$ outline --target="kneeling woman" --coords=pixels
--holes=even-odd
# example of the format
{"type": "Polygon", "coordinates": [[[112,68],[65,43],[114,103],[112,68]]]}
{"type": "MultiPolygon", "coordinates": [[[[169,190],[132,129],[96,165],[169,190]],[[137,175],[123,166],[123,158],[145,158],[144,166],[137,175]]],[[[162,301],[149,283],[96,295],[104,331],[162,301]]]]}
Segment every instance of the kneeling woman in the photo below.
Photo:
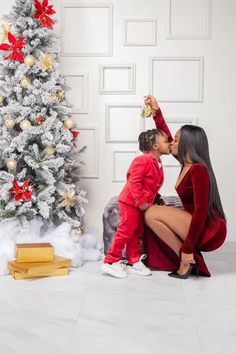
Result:
{"type": "MultiPolygon", "coordinates": [[[[156,249],[149,244],[150,238],[154,236],[147,232],[144,240],[145,246],[145,251],[148,255],[149,263],[154,257],[162,259],[161,251],[165,253],[164,262],[164,268],[160,264],[159,269],[166,269],[175,270],[168,275],[173,277],[186,279],[192,273],[199,273],[206,276],[210,276],[200,251],[212,251],[220,247],[223,243],[226,237],[226,224],[225,217],[220,198],[214,173],[210,161],[208,143],[207,137],[203,129],[197,126],[189,125],[184,125],[176,134],[174,139],[171,144],[171,151],[174,156],[177,157],[181,165],[181,171],[175,186],[177,192],[182,202],[184,210],[172,207],[155,205],[150,207],[146,212],[145,217],[145,222],[154,233],[161,241],[156,249]],[[172,251],[172,256],[168,249],[172,251]]],[[[156,101],[154,97],[149,96],[146,101],[157,113],[154,118],[157,128],[164,130],[169,131],[156,101]]],[[[147,264],[152,268],[152,264],[147,264]]]]}

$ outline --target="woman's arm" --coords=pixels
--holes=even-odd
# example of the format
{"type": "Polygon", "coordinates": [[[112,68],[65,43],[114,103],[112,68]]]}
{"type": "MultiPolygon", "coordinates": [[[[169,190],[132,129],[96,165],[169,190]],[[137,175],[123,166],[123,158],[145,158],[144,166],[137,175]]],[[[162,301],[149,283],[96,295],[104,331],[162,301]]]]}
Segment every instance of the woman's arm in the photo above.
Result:
{"type": "Polygon", "coordinates": [[[148,105],[156,112],[153,118],[155,122],[156,128],[161,130],[166,133],[166,134],[168,137],[169,142],[170,142],[174,139],[173,138],[169,129],[162,114],[161,110],[157,101],[155,97],[148,95],[145,100],[145,104],[148,105]]]}
{"type": "Polygon", "coordinates": [[[193,202],[194,204],[194,209],[188,233],[182,247],[182,251],[188,254],[193,253],[193,251],[197,241],[201,234],[203,230],[207,220],[208,208],[209,195],[210,185],[208,172],[204,165],[197,164],[191,168],[193,168],[193,170],[191,178],[193,186],[193,190],[194,198],[193,202]]]}

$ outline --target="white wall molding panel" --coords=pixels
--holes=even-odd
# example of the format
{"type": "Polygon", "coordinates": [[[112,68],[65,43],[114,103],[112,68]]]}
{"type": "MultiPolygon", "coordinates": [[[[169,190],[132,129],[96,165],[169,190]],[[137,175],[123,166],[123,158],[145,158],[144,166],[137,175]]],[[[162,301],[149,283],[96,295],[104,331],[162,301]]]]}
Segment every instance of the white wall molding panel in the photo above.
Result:
{"type": "Polygon", "coordinates": [[[135,83],[136,79],[135,68],[135,64],[102,64],[99,68],[99,94],[135,94],[135,83]]]}
{"type": "Polygon", "coordinates": [[[113,150],[113,178],[112,182],[125,182],[126,180],[126,175],[129,167],[132,161],[135,157],[139,155],[139,151],[138,150],[130,149],[119,150],[121,149],[117,150],[113,150]]]}
{"type": "Polygon", "coordinates": [[[150,92],[159,99],[160,102],[203,102],[203,57],[155,57],[150,59],[150,92]]]}
{"type": "Polygon", "coordinates": [[[144,119],[140,117],[141,108],[141,104],[107,104],[106,107],[106,143],[137,143],[139,134],[144,128],[144,119]]]}
{"type": "Polygon", "coordinates": [[[61,5],[61,41],[62,47],[61,56],[112,56],[112,44],[113,22],[113,8],[112,4],[86,4],[66,3],[61,5]]]}
{"type": "Polygon", "coordinates": [[[157,43],[157,23],[156,19],[127,19],[125,20],[124,29],[124,45],[127,46],[155,46],[157,43]]]}
{"type": "Polygon", "coordinates": [[[77,139],[76,145],[80,150],[84,146],[88,146],[83,154],[82,152],[78,158],[78,159],[84,161],[85,165],[81,171],[81,178],[86,179],[98,179],[99,177],[99,134],[97,126],[79,126],[80,133],[77,139]]]}
{"type": "Polygon", "coordinates": [[[167,0],[167,9],[166,32],[166,39],[188,39],[192,40],[197,39],[211,39],[211,25],[212,7],[211,0],[167,0]],[[184,15],[184,21],[183,18],[183,13],[184,15]]]}
{"type": "Polygon", "coordinates": [[[80,73],[68,75],[65,75],[67,85],[72,89],[68,91],[67,95],[69,102],[73,105],[72,109],[72,113],[81,113],[81,114],[90,112],[89,111],[89,96],[88,77],[88,73],[86,72],[80,72],[80,73]]]}

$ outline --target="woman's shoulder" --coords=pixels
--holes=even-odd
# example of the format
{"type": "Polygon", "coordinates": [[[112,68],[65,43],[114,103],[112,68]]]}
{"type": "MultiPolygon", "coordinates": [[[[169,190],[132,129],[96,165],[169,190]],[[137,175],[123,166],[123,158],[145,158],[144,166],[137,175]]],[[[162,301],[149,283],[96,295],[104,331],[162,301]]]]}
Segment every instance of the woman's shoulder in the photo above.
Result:
{"type": "Polygon", "coordinates": [[[201,163],[193,163],[192,167],[191,168],[192,175],[207,176],[209,176],[209,174],[206,166],[201,163]]]}

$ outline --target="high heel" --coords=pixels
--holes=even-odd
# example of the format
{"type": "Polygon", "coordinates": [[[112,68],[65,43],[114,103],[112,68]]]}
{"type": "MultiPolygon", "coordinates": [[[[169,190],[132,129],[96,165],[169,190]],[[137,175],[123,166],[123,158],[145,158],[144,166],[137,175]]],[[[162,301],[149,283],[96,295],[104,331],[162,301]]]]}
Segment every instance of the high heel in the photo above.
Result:
{"type": "Polygon", "coordinates": [[[181,275],[176,271],[174,271],[168,274],[168,276],[179,279],[188,279],[191,274],[192,274],[193,270],[196,270],[196,277],[199,277],[199,268],[193,265],[190,265],[186,273],[185,273],[181,275]]]}

